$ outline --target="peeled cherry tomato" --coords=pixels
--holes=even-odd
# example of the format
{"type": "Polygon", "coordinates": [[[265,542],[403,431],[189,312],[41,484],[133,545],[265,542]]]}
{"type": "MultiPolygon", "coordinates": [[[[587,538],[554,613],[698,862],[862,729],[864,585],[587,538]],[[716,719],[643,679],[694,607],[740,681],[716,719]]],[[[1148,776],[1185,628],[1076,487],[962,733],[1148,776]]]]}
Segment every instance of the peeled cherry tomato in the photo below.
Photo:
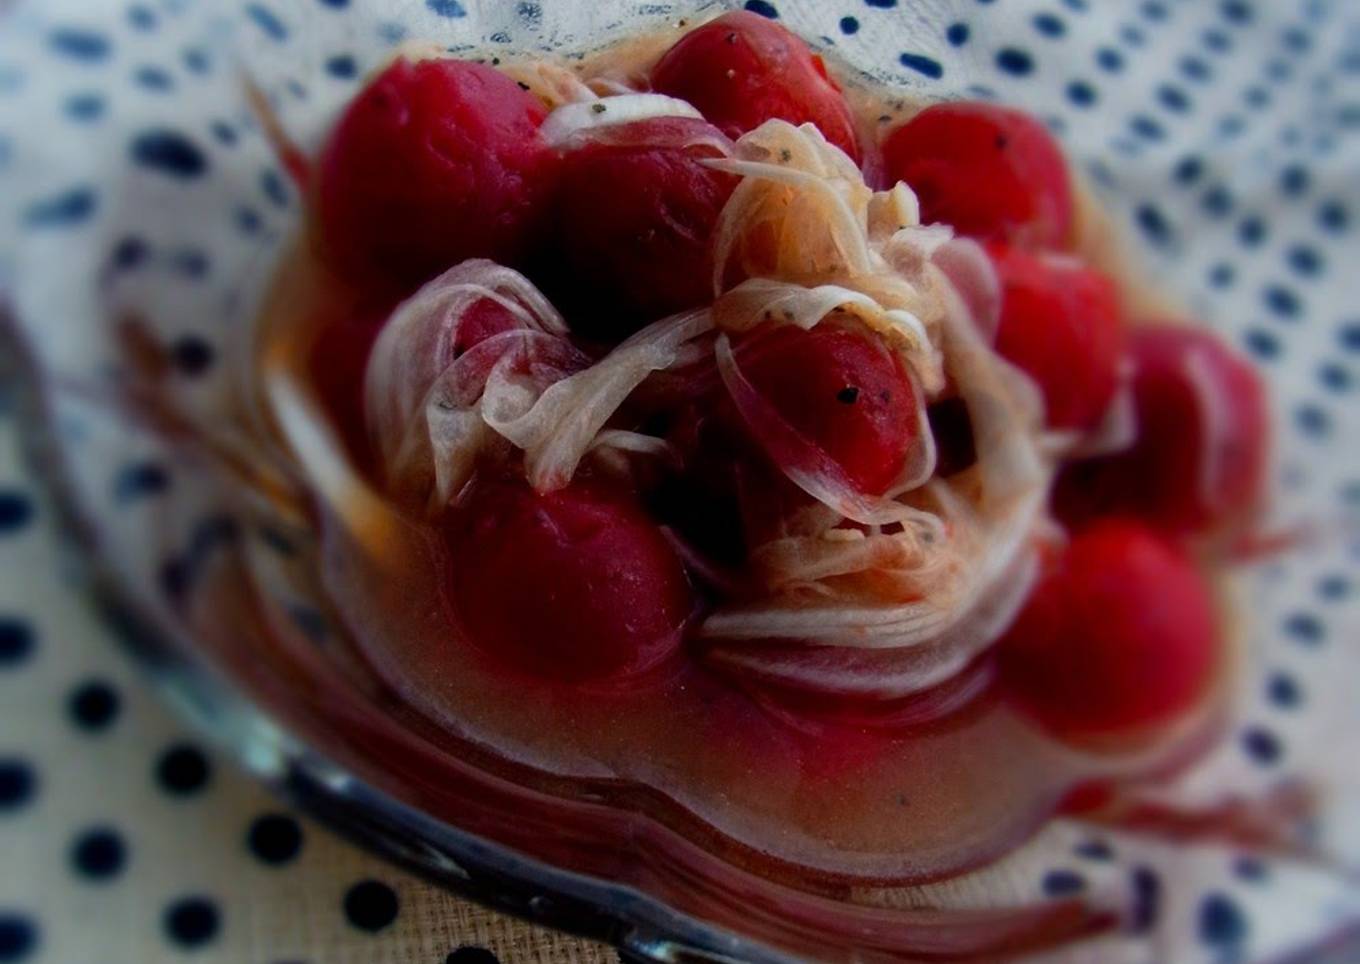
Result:
{"type": "Polygon", "coordinates": [[[747,11],[734,11],[686,34],[663,55],[651,74],[654,90],[689,102],[724,133],[734,138],[774,117],[798,124],[813,122],[829,142],[845,151],[858,164],[861,158],[852,116],[843,95],[830,79],[820,58],[812,54],[800,38],[768,19],[747,11]]]}
{"type": "Polygon", "coordinates": [[[1045,399],[1046,423],[1056,428],[1089,429],[1100,421],[1116,391],[1125,338],[1115,286],[1107,277],[1065,256],[1035,255],[1005,245],[991,245],[990,250],[1002,287],[1002,308],[995,346],[1000,354],[1024,370],[1037,382],[1045,399]]]}
{"type": "Polygon", "coordinates": [[[969,237],[1010,241],[1035,246],[1065,247],[1069,242],[1073,225],[1073,199],[1069,175],[1060,148],[1041,123],[1025,113],[992,104],[963,102],[930,106],[891,134],[883,144],[884,161],[890,181],[905,181],[919,196],[923,223],[947,223],[969,237]]]}
{"type": "Polygon", "coordinates": [[[563,274],[561,287],[586,294],[584,304],[568,306],[573,325],[589,336],[615,341],[662,317],[712,299],[711,237],[721,209],[737,183],[736,177],[707,167],[700,161],[720,154],[711,144],[691,143],[705,135],[721,136],[709,124],[694,118],[656,118],[611,128],[607,139],[593,140],[564,154],[555,251],[563,274]]]}
{"type": "Polygon", "coordinates": [[[453,351],[456,358],[488,338],[519,327],[516,317],[511,311],[495,300],[488,298],[483,298],[471,305],[461,319],[454,341],[453,351]]]}
{"type": "Polygon", "coordinates": [[[546,112],[542,104],[506,76],[485,65],[451,59],[412,61],[402,58],[387,68],[353,101],[337,125],[320,157],[318,202],[323,243],[328,256],[344,271],[376,272],[407,285],[419,283],[467,258],[484,257],[513,265],[522,259],[538,228],[555,159],[537,135],[546,112]]]}
{"type": "Polygon", "coordinates": [[[1019,616],[997,647],[1003,687],[1021,706],[1056,734],[1078,737],[1126,733],[1169,723],[1192,708],[1207,695],[1219,658],[1220,644],[1211,589],[1188,557],[1145,526],[1130,520],[1105,520],[1076,536],[1038,585],[1019,616]]]}
{"type": "Polygon", "coordinates": [[[1245,514],[1260,501],[1267,465],[1268,417],[1264,387],[1253,368],[1210,331],[1178,325],[1156,325],[1132,329],[1129,340],[1133,367],[1132,386],[1137,425],[1135,442],[1127,451],[1075,463],[1064,470],[1055,491],[1055,507],[1061,520],[1077,527],[1103,514],[1135,515],[1168,534],[1192,534],[1219,526],[1245,514]]]}
{"type": "Polygon", "coordinates": [[[806,331],[791,325],[756,330],[740,341],[735,354],[744,375],[785,421],[839,464],[854,485],[867,494],[883,494],[900,475],[909,449],[916,437],[916,389],[899,358],[871,336],[825,323],[806,331]]]}
{"type": "Polygon", "coordinates": [[[567,681],[599,679],[651,666],[675,649],[693,605],[690,585],[678,556],[658,526],[627,496],[579,482],[549,494],[535,493],[523,480],[481,483],[452,515],[445,529],[451,561],[448,588],[458,618],[474,645],[529,672],[567,681]]]}

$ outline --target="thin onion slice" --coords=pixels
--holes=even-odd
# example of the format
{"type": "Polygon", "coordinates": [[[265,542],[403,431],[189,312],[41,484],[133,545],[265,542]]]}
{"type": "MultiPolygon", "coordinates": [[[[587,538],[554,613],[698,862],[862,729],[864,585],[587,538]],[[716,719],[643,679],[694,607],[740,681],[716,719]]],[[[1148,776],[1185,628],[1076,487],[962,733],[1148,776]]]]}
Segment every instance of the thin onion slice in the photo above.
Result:
{"type": "Polygon", "coordinates": [[[560,148],[584,134],[603,128],[613,127],[656,118],[671,117],[689,118],[702,120],[702,115],[686,101],[656,93],[628,93],[605,97],[595,97],[592,93],[589,99],[576,100],[556,108],[544,122],[540,129],[542,137],[549,146],[560,148]]]}

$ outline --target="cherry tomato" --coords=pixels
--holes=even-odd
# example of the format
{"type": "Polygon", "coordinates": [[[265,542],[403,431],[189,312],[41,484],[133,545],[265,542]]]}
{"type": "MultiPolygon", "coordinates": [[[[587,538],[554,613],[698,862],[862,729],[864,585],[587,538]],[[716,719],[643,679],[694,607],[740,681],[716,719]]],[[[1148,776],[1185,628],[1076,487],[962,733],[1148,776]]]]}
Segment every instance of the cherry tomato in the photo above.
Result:
{"type": "Polygon", "coordinates": [[[1107,277],[1065,256],[1035,255],[1010,246],[992,245],[990,249],[1002,287],[1002,308],[995,346],[1000,354],[1027,372],[1038,384],[1044,397],[1047,423],[1055,428],[1089,429],[1099,422],[1117,390],[1125,339],[1116,289],[1107,277]]]}
{"type": "Polygon", "coordinates": [[[563,159],[555,251],[562,275],[560,283],[574,327],[590,337],[617,341],[656,319],[712,299],[711,237],[720,211],[738,182],[736,177],[704,166],[702,159],[720,156],[716,147],[694,141],[705,136],[722,137],[709,124],[694,118],[659,118],[622,125],[609,131],[608,139],[594,140],[566,153],[563,159]]]}
{"type": "Polygon", "coordinates": [[[663,55],[651,74],[654,90],[689,102],[728,136],[735,138],[774,117],[796,124],[814,123],[826,139],[859,163],[862,157],[851,113],[841,92],[828,76],[824,65],[795,34],[768,19],[747,11],[734,11],[686,34],[663,55]]]}
{"type": "Polygon", "coordinates": [[[536,235],[550,188],[555,158],[539,138],[538,129],[546,114],[544,106],[506,76],[485,65],[451,59],[412,61],[402,58],[383,70],[349,106],[324,147],[319,164],[318,204],[323,250],[341,270],[377,274],[409,288],[470,257],[484,257],[510,264],[520,262],[536,235]]]}
{"type": "Polygon", "coordinates": [[[1181,325],[1162,324],[1131,329],[1130,340],[1137,433],[1133,446],[1124,452],[1074,463],[1062,472],[1055,491],[1055,508],[1062,521],[1078,527],[1101,515],[1133,514],[1166,533],[1176,535],[1202,533],[1242,518],[1260,502],[1266,476],[1269,432],[1265,390],[1253,367],[1211,332],[1181,325]]]}
{"type": "Polygon", "coordinates": [[[511,311],[495,300],[488,298],[483,298],[468,307],[460,323],[454,340],[453,349],[455,358],[494,335],[513,330],[519,326],[517,318],[511,311]]]}
{"type": "Polygon", "coordinates": [[[1219,662],[1220,644],[1211,589],[1192,562],[1178,549],[1138,522],[1109,518],[1076,536],[1038,586],[997,649],[1003,687],[1023,708],[1059,736],[1080,737],[1129,733],[1173,722],[1206,697],[1219,662]]]}
{"type": "Polygon", "coordinates": [[[883,144],[884,161],[890,181],[904,181],[918,194],[924,223],[948,223],[962,234],[983,239],[997,239],[1035,246],[1065,247],[1071,239],[1073,224],[1073,198],[1069,174],[1059,146],[1039,122],[1025,113],[992,104],[963,102],[930,106],[892,133],[883,144]]]}
{"type": "Polygon", "coordinates": [[[791,325],[759,329],[745,336],[737,346],[736,357],[744,375],[786,422],[835,461],[859,490],[871,494],[883,494],[901,474],[907,453],[918,435],[913,417],[916,406],[916,389],[899,358],[872,337],[826,323],[806,331],[791,325]]]}
{"type": "Polygon", "coordinates": [[[531,673],[568,681],[594,680],[653,666],[676,648],[694,604],[691,589],[680,559],[658,526],[627,496],[580,482],[549,494],[536,493],[520,480],[480,483],[451,517],[445,529],[450,558],[449,593],[458,618],[474,645],[531,673]]]}

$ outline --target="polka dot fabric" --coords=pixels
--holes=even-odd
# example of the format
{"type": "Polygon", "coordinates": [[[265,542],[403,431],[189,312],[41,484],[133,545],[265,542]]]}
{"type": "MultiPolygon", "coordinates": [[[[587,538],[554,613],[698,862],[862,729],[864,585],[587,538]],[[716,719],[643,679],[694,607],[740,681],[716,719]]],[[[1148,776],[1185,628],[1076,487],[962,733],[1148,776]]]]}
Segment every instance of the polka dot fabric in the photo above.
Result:
{"type": "MultiPolygon", "coordinates": [[[[1259,960],[1285,957],[1360,917],[1360,901],[1347,877],[1360,869],[1360,705],[1351,694],[1360,668],[1360,405],[1360,319],[1351,267],[1360,260],[1360,9],[1345,0],[841,0],[828,3],[747,1],[745,7],[785,22],[834,56],[925,97],[971,97],[1015,103],[1039,115],[1063,140],[1078,170],[1111,210],[1158,281],[1259,363],[1271,385],[1278,466],[1271,531],[1290,535],[1296,547],[1251,567],[1249,658],[1238,683],[1233,728],[1216,751],[1178,780],[1140,793],[1141,829],[1061,819],[1005,862],[934,889],[944,907],[1084,899],[1119,916],[1120,931],[1078,947],[1075,959],[1104,962],[1259,960]],[[1281,837],[1264,850],[1237,843],[1222,829],[1246,807],[1281,837]],[[1289,819],[1301,780],[1313,789],[1314,817],[1289,819]]],[[[33,356],[45,369],[96,383],[124,372],[114,321],[132,320],[163,356],[180,405],[195,416],[215,411],[228,393],[232,333],[251,317],[273,260],[299,217],[299,198],[266,145],[236,82],[246,68],[300,143],[314,147],[328,119],[397,42],[430,37],[456,50],[568,44],[685,15],[689,6],[638,2],[474,4],[440,0],[141,0],[18,0],[0,17],[0,287],[33,356]]],[[[78,574],[58,545],[51,508],[18,456],[13,394],[0,395],[0,863],[24,872],[0,874],[0,960],[452,962],[613,959],[612,953],[474,908],[356,851],[267,796],[168,716],[92,614],[71,601],[78,574]]],[[[73,497],[97,521],[101,542],[139,594],[167,606],[191,598],[199,569],[242,532],[192,470],[101,404],[63,397],[54,409],[73,497]]],[[[302,632],[323,640],[329,628],[304,598],[288,598],[286,610],[302,632]]],[[[282,527],[249,535],[286,560],[292,536],[282,527]]]]}

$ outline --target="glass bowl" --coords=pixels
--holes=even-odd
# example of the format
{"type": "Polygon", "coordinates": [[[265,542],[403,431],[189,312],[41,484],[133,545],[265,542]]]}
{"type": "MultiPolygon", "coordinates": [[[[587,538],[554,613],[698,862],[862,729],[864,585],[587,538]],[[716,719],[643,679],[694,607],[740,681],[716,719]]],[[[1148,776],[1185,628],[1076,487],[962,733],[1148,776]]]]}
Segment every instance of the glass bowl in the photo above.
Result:
{"type": "Polygon", "coordinates": [[[1357,768],[1343,752],[1360,725],[1348,688],[1356,672],[1360,411],[1351,394],[1360,355],[1360,320],[1345,295],[1357,242],[1355,31],[1342,4],[1102,3],[961,0],[747,3],[780,18],[842,65],[918,98],[995,98],[1021,105],[1047,121],[1161,285],[1259,361],[1271,384],[1277,465],[1270,531],[1283,537],[1250,567],[1249,666],[1239,683],[1235,733],[1165,791],[1192,824],[1136,829],[1056,820],[979,903],[966,895],[887,910],[772,881],[721,858],[643,811],[578,792],[568,798],[452,755],[359,672],[343,633],[327,622],[296,520],[240,498],[191,431],[231,403],[238,333],[254,316],[303,208],[262,132],[242,79],[249,78],[295,141],[310,149],[367,72],[405,39],[434,40],[454,52],[586,51],[624,34],[713,14],[719,3],[295,0],[231,3],[22,1],[0,11],[0,331],[23,386],[34,459],[57,502],[96,603],[166,695],[255,774],[364,845],[443,885],[515,915],[615,943],[627,957],[645,960],[941,957],[961,935],[993,928],[993,953],[1018,951],[1049,933],[1076,935],[1115,922],[1087,951],[1158,947],[1179,961],[1230,948],[1251,958],[1296,952],[1334,938],[1360,919],[1349,876],[1360,863],[1357,768]],[[1281,812],[1271,850],[1214,831],[1214,817],[1248,801],[1294,798],[1307,787],[1306,818],[1281,812]],[[255,580],[236,586],[268,602],[260,613],[222,596],[220,574],[248,557],[255,580]],[[1287,887],[1269,892],[1250,876],[1265,860],[1287,887]]]}

